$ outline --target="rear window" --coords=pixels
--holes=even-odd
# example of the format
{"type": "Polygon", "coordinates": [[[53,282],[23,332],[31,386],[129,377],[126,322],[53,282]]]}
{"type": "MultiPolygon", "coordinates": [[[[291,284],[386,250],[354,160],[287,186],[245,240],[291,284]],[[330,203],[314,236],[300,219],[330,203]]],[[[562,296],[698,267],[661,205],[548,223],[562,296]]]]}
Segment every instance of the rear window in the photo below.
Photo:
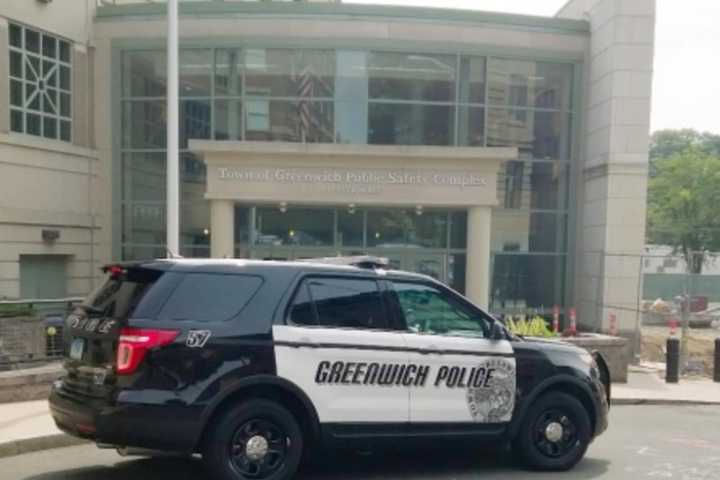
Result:
{"type": "Polygon", "coordinates": [[[149,269],[128,269],[120,276],[109,278],[106,283],[89,295],[85,303],[98,310],[108,317],[122,320],[132,316],[135,312],[143,309],[144,300],[151,288],[163,274],[163,272],[149,269]]]}
{"type": "Polygon", "coordinates": [[[199,273],[186,273],[163,307],[158,317],[161,320],[209,322],[218,322],[228,320],[237,315],[246,305],[261,286],[262,281],[260,277],[245,275],[199,273]]]}

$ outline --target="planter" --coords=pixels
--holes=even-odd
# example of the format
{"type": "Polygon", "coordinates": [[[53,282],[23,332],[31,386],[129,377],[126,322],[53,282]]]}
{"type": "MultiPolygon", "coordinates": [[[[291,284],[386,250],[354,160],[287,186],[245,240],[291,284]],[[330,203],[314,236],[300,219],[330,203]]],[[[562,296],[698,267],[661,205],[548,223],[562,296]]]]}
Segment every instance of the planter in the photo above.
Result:
{"type": "Polygon", "coordinates": [[[581,333],[574,337],[559,337],[558,340],[569,343],[587,350],[591,352],[596,351],[602,355],[603,359],[607,362],[610,373],[611,381],[618,383],[626,383],[628,376],[628,366],[632,357],[632,353],[629,347],[629,341],[625,338],[593,333],[581,333]]]}
{"type": "Polygon", "coordinates": [[[564,342],[584,349],[590,352],[598,351],[607,363],[612,383],[627,383],[628,373],[628,366],[632,358],[632,353],[628,339],[625,338],[593,333],[581,333],[573,337],[557,337],[541,338],[538,340],[564,342]]]}

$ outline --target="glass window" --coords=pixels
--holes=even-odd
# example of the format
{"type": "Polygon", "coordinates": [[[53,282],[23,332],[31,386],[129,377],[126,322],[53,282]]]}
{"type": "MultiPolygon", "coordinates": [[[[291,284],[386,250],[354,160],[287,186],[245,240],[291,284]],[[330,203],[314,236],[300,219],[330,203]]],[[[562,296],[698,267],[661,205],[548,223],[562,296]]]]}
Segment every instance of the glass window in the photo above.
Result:
{"type": "Polygon", "coordinates": [[[257,276],[212,274],[206,273],[183,274],[183,278],[163,307],[159,315],[160,320],[192,321],[197,322],[218,322],[228,320],[237,315],[245,306],[260,287],[263,280],[257,276]]]}
{"type": "Polygon", "coordinates": [[[338,101],[334,102],[335,124],[336,131],[335,142],[345,144],[367,144],[368,140],[368,105],[367,100],[347,101],[338,101]]]}
{"type": "Polygon", "coordinates": [[[454,145],[454,107],[438,105],[370,103],[369,108],[369,121],[368,144],[429,145],[454,145]]]}
{"type": "Polygon", "coordinates": [[[493,105],[503,105],[528,108],[538,108],[570,110],[573,78],[571,64],[563,64],[513,60],[490,58],[488,65],[488,102],[493,105]]]}
{"type": "Polygon", "coordinates": [[[242,105],[240,99],[222,99],[220,100],[215,100],[214,119],[214,138],[218,140],[242,140],[242,105]]]}
{"type": "Polygon", "coordinates": [[[149,50],[145,51],[125,51],[123,54],[122,81],[123,97],[163,97],[166,93],[166,87],[167,83],[166,78],[166,56],[164,51],[149,50]]]}
{"type": "Polygon", "coordinates": [[[450,248],[455,249],[465,249],[467,246],[467,211],[455,211],[450,213],[450,248]]]}
{"type": "Polygon", "coordinates": [[[381,294],[375,280],[340,278],[312,278],[305,281],[308,287],[310,296],[315,306],[317,314],[316,325],[346,328],[381,329],[388,328],[388,322],[381,294]]]}
{"type": "MultiPolygon", "coordinates": [[[[123,147],[139,149],[144,148],[166,148],[166,102],[163,100],[154,100],[152,101],[125,101],[123,104],[123,147]]],[[[181,130],[183,126],[181,123],[181,130]]]]}
{"type": "Polygon", "coordinates": [[[245,54],[245,86],[248,95],[255,96],[290,97],[320,98],[325,97],[332,98],[334,90],[335,58],[334,51],[328,50],[258,49],[246,49],[245,54]]]}
{"type": "Polygon", "coordinates": [[[68,42],[46,34],[15,24],[10,24],[9,61],[9,73],[10,77],[9,102],[12,107],[10,127],[12,131],[68,141],[71,139],[71,71],[68,42]]]}
{"type": "Polygon", "coordinates": [[[478,310],[471,309],[468,305],[448,293],[426,284],[395,281],[393,285],[396,293],[398,302],[405,318],[407,329],[413,332],[440,335],[478,337],[482,338],[487,337],[490,331],[490,320],[478,310]]]}
{"type": "Polygon", "coordinates": [[[259,100],[254,99],[246,101],[246,140],[263,141],[276,141],[318,143],[332,143],[334,135],[333,112],[333,102],[328,102],[301,100],[296,101],[276,100],[259,100]]]}
{"type": "Polygon", "coordinates": [[[86,304],[103,311],[106,316],[120,320],[125,320],[136,312],[152,310],[152,306],[143,301],[146,297],[149,301],[153,301],[152,287],[156,285],[161,289],[158,280],[164,275],[161,271],[145,269],[130,268],[119,278],[111,277],[100,287],[90,293],[85,301],[86,304]]]}
{"type": "Polygon", "coordinates": [[[334,225],[334,211],[327,209],[306,209],[290,208],[284,213],[276,208],[258,208],[256,215],[256,244],[263,246],[331,246],[335,243],[333,237],[334,225]]]}
{"type": "Polygon", "coordinates": [[[495,209],[492,215],[491,246],[492,250],[498,252],[561,252],[565,250],[566,222],[566,214],[551,212],[533,212],[525,210],[507,210],[495,209]]]}
{"type": "Polygon", "coordinates": [[[506,209],[532,209],[553,210],[566,208],[567,200],[568,167],[566,163],[552,162],[529,162],[511,161],[506,163],[503,170],[499,173],[497,189],[499,204],[506,209]]]}
{"type": "Polygon", "coordinates": [[[165,188],[166,188],[165,167],[166,157],[164,152],[152,153],[147,152],[143,153],[125,153],[122,157],[123,198],[132,201],[151,201],[164,202],[166,197],[165,188]]]}
{"type": "Polygon", "coordinates": [[[459,108],[458,142],[460,146],[485,146],[485,108],[461,106],[459,108]]]}
{"type": "Polygon", "coordinates": [[[502,109],[490,108],[488,112],[487,139],[488,146],[513,146],[519,148],[521,158],[528,158],[552,160],[569,160],[570,150],[570,131],[571,119],[570,115],[562,112],[534,111],[511,109],[502,109]]]}
{"type": "Polygon", "coordinates": [[[180,148],[187,148],[189,140],[194,139],[207,139],[211,138],[211,109],[209,100],[202,100],[195,99],[191,100],[181,100],[180,107],[180,148]]]}
{"type": "Polygon", "coordinates": [[[363,247],[364,213],[356,211],[339,210],[337,214],[338,216],[338,223],[337,242],[339,247],[363,247]]]}
{"type": "Polygon", "coordinates": [[[455,101],[456,55],[436,55],[428,54],[384,52],[371,52],[368,57],[369,93],[371,99],[417,100],[449,102],[455,101]]]}
{"type": "Polygon", "coordinates": [[[242,55],[240,49],[215,49],[215,96],[239,96],[242,92],[242,55]]]}
{"type": "Polygon", "coordinates": [[[486,69],[486,60],[482,57],[462,57],[460,65],[460,103],[477,103],[484,104],[486,100],[485,95],[486,69]]]}
{"type": "Polygon", "coordinates": [[[179,95],[182,97],[206,97],[210,95],[211,91],[211,75],[213,67],[211,50],[207,49],[181,49],[179,53],[179,95]]]}
{"type": "Polygon", "coordinates": [[[540,311],[551,309],[553,305],[563,305],[565,261],[565,255],[537,255],[495,254],[493,261],[493,273],[491,293],[491,310],[495,312],[510,312],[514,311],[526,313],[528,309],[536,309],[540,311]]]}
{"type": "Polygon", "coordinates": [[[367,244],[372,247],[393,248],[404,248],[407,244],[406,233],[412,226],[412,220],[407,212],[403,210],[391,209],[386,210],[372,210],[367,212],[367,244]]]}
{"type": "Polygon", "coordinates": [[[301,284],[296,293],[293,302],[290,312],[290,319],[292,323],[299,325],[313,325],[317,324],[315,309],[308,290],[308,282],[306,281],[301,284]]]}

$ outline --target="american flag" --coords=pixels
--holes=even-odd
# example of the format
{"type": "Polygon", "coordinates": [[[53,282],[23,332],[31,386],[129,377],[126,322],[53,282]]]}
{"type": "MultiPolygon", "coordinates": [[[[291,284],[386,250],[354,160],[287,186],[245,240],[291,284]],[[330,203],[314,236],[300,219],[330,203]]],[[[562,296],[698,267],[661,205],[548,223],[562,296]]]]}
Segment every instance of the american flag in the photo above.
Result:
{"type": "Polygon", "coordinates": [[[312,118],[312,102],[314,95],[314,75],[310,66],[306,65],[297,77],[297,94],[299,98],[298,105],[298,112],[299,120],[298,124],[300,141],[305,143],[309,135],[312,118]]]}

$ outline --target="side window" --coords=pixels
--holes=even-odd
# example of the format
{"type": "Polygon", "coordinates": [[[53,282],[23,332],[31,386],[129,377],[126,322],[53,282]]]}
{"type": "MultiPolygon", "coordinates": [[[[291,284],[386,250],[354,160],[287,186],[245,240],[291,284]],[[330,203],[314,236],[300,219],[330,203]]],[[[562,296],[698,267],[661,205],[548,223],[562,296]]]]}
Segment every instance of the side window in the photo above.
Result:
{"type": "Polygon", "coordinates": [[[256,276],[220,274],[191,273],[186,274],[165,304],[159,315],[159,319],[164,320],[207,322],[216,322],[228,320],[240,312],[250,300],[260,287],[262,279],[256,276]]]}
{"type": "Polygon", "coordinates": [[[380,329],[389,328],[383,300],[376,281],[363,279],[337,278],[318,278],[305,279],[296,294],[290,313],[290,320],[296,324],[351,328],[380,329]]]}
{"type": "Polygon", "coordinates": [[[300,286],[297,292],[291,309],[290,316],[291,322],[298,325],[315,325],[317,324],[314,306],[310,297],[309,294],[307,282],[303,282],[300,286]]]}
{"type": "Polygon", "coordinates": [[[484,338],[488,336],[490,329],[490,320],[480,313],[472,309],[448,293],[426,284],[406,282],[393,282],[395,292],[401,309],[405,318],[408,330],[417,333],[424,333],[442,335],[475,337],[484,338]]]}

